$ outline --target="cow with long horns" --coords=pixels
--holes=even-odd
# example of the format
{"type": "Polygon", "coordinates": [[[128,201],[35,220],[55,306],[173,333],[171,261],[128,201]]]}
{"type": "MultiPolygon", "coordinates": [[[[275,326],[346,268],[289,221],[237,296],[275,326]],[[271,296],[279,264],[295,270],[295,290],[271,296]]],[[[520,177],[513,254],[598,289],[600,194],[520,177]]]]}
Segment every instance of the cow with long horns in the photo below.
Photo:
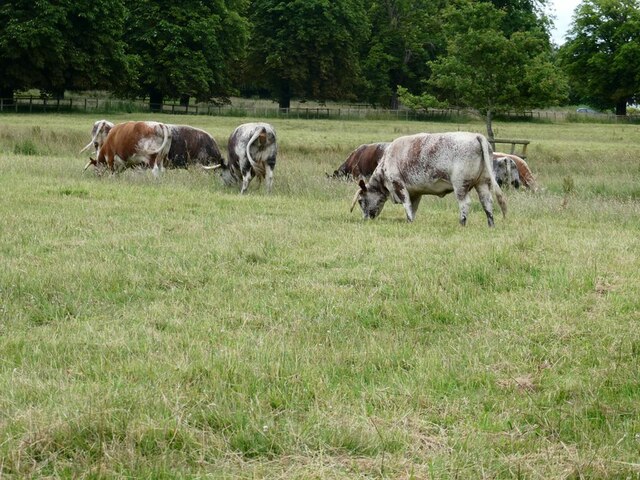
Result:
{"type": "Polygon", "coordinates": [[[494,192],[504,215],[506,215],[506,200],[494,177],[492,170],[491,146],[485,137],[479,134],[466,132],[454,132],[452,133],[430,134],[424,133],[401,137],[393,141],[387,149],[368,183],[360,180],[351,208],[358,202],[365,218],[374,218],[379,215],[386,201],[391,198],[394,203],[403,204],[408,222],[413,221],[421,199],[423,195],[437,195],[441,197],[453,191],[459,204],[460,225],[466,225],[470,201],[470,190],[475,188],[486,214],[489,227],[494,226],[492,203],[494,192]]]}

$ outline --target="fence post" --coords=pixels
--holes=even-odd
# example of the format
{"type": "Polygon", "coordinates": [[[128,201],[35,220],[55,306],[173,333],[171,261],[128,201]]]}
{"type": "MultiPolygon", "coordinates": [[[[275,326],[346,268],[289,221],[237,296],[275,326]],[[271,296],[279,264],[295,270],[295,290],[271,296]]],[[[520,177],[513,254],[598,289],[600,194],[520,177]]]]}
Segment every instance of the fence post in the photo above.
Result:
{"type": "Polygon", "coordinates": [[[32,113],[32,110],[33,98],[31,95],[29,98],[29,112],[32,113]]]}
{"type": "Polygon", "coordinates": [[[4,99],[2,98],[0,98],[0,112],[2,112],[4,107],[4,99]]]}

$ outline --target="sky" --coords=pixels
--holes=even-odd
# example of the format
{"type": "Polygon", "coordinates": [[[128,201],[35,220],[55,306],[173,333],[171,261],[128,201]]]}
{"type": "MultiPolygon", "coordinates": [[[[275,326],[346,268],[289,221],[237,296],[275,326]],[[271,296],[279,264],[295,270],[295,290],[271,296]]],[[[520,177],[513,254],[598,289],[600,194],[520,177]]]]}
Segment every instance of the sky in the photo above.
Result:
{"type": "Polygon", "coordinates": [[[559,46],[565,42],[565,36],[570,25],[575,8],[581,3],[581,0],[551,0],[547,9],[548,14],[556,16],[554,21],[555,27],[551,32],[552,36],[552,41],[559,46]]]}

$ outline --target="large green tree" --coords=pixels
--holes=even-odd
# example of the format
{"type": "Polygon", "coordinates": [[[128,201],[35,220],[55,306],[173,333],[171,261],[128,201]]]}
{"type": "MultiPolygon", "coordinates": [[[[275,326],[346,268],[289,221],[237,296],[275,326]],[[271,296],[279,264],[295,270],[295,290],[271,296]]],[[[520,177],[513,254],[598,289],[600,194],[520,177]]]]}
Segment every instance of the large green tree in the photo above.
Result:
{"type": "Polygon", "coordinates": [[[125,33],[125,38],[131,53],[137,57],[139,68],[139,82],[135,87],[126,91],[129,95],[148,96],[152,109],[159,109],[166,98],[194,97],[200,100],[226,100],[234,91],[233,84],[237,67],[241,62],[249,29],[242,13],[245,6],[245,0],[185,0],[178,2],[171,0],[137,0],[128,4],[130,18],[125,33]]]}
{"type": "Polygon", "coordinates": [[[567,42],[561,47],[560,54],[561,61],[569,76],[572,90],[581,100],[604,109],[615,107],[616,115],[626,115],[628,104],[637,101],[640,91],[640,2],[636,0],[584,0],[576,10],[572,27],[569,33],[567,42]]]}
{"type": "Polygon", "coordinates": [[[439,12],[447,2],[446,0],[377,0],[370,3],[368,14],[371,21],[371,34],[364,57],[364,73],[367,83],[367,99],[372,103],[383,103],[394,109],[398,108],[397,86],[401,85],[410,91],[418,91],[421,87],[421,80],[429,75],[428,61],[434,59],[443,49],[444,41],[439,20],[439,12]]]}
{"type": "MultiPolygon", "coordinates": [[[[443,20],[447,37],[447,53],[429,64],[433,72],[426,84],[428,93],[451,105],[475,108],[485,117],[488,137],[493,137],[492,121],[496,113],[509,110],[542,107],[557,104],[566,98],[567,87],[563,73],[551,62],[551,48],[548,35],[544,29],[525,30],[506,33],[502,26],[507,17],[505,10],[498,9],[490,3],[469,1],[448,10],[443,20]]],[[[409,101],[416,100],[410,96],[409,101]]]]}
{"type": "Polygon", "coordinates": [[[0,97],[12,98],[15,91],[33,88],[60,95],[67,89],[75,90],[90,89],[112,89],[134,78],[122,38],[122,26],[125,22],[126,12],[122,0],[81,0],[69,1],[41,0],[3,0],[0,4],[0,91],[0,97]]]}
{"type": "Polygon", "coordinates": [[[249,11],[253,28],[247,72],[253,83],[263,86],[278,101],[281,108],[289,108],[292,97],[311,98],[321,100],[338,100],[352,97],[360,82],[359,50],[368,30],[365,12],[362,0],[252,0],[249,11]]]}

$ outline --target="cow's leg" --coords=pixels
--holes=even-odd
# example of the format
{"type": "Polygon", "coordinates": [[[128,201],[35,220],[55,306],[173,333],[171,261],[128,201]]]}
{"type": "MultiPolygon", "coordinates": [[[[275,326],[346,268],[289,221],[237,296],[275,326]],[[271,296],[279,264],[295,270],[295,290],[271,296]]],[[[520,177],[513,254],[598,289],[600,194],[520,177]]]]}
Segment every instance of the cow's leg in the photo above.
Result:
{"type": "Polygon", "coordinates": [[[275,157],[272,157],[267,159],[265,167],[266,169],[266,184],[267,190],[270,194],[272,188],[273,180],[273,175],[275,167],[275,157]]]}
{"type": "Polygon", "coordinates": [[[459,205],[460,217],[459,221],[461,226],[465,226],[466,224],[469,208],[470,202],[469,189],[466,187],[460,186],[462,187],[454,187],[454,192],[459,205]]]}
{"type": "Polygon", "coordinates": [[[416,213],[422,197],[421,195],[417,195],[416,197],[410,198],[411,208],[413,218],[415,218],[416,213]]]}
{"type": "Polygon", "coordinates": [[[491,190],[488,184],[484,183],[475,186],[480,201],[486,214],[489,228],[494,226],[493,208],[492,210],[493,200],[491,190]]]}
{"type": "Polygon", "coordinates": [[[244,194],[248,188],[250,182],[253,176],[251,171],[253,170],[249,169],[243,173],[242,180],[242,185],[241,189],[240,194],[244,194]]]}
{"type": "Polygon", "coordinates": [[[270,193],[272,188],[273,180],[273,168],[269,165],[267,165],[265,174],[266,178],[266,184],[267,192],[270,193]]]}

